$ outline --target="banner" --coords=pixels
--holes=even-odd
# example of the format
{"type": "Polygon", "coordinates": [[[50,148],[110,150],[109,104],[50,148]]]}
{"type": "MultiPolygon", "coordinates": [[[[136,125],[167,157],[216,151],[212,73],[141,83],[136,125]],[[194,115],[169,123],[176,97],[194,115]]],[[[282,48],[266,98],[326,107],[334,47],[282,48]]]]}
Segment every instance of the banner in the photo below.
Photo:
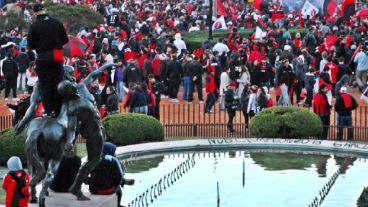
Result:
{"type": "Polygon", "coordinates": [[[222,16],[220,17],[214,22],[212,26],[212,30],[226,30],[227,28],[226,23],[224,17],[225,16],[222,16]]]}
{"type": "Polygon", "coordinates": [[[307,18],[309,15],[309,18],[311,18],[316,15],[319,11],[317,7],[312,4],[308,1],[306,1],[302,9],[302,14],[303,18],[307,18]]]}
{"type": "Polygon", "coordinates": [[[256,29],[255,35],[255,39],[262,39],[266,37],[267,33],[260,28],[262,27],[257,26],[256,29]]]}

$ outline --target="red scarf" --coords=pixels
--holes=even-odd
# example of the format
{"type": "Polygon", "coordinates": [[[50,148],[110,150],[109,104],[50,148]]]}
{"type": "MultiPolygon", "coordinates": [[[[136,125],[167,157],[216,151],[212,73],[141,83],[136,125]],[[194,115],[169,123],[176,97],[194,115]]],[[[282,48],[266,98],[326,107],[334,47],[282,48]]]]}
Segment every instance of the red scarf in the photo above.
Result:
{"type": "Polygon", "coordinates": [[[352,106],[352,100],[349,94],[345,93],[341,93],[341,97],[343,98],[344,104],[346,109],[350,109],[352,106]]]}

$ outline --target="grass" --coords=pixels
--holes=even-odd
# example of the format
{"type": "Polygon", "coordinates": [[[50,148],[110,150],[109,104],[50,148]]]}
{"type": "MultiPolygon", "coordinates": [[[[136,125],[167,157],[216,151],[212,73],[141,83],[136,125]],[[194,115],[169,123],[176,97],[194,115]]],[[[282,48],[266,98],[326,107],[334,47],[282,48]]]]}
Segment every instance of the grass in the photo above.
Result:
{"type": "Polygon", "coordinates": [[[81,158],[85,156],[87,156],[87,152],[86,145],[85,143],[77,143],[75,147],[76,148],[77,156],[81,157],[81,158]]]}
{"type": "Polygon", "coordinates": [[[0,190],[0,204],[5,204],[5,191],[3,191],[2,187],[0,190]]]}

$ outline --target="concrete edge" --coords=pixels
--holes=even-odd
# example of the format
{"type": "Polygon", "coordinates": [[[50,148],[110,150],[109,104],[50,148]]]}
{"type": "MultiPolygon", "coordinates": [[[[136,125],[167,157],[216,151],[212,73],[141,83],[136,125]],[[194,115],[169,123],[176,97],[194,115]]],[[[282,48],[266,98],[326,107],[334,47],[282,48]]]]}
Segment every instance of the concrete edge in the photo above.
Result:
{"type": "Polygon", "coordinates": [[[141,156],[154,154],[167,153],[190,151],[232,150],[238,149],[241,150],[260,150],[275,151],[302,152],[315,154],[328,153],[334,153],[343,156],[351,156],[368,157],[368,144],[342,141],[317,140],[305,139],[276,139],[254,138],[249,138],[245,139],[239,138],[212,138],[210,139],[198,139],[190,140],[170,141],[147,143],[118,147],[116,153],[118,158],[123,159],[132,159],[141,156]]]}

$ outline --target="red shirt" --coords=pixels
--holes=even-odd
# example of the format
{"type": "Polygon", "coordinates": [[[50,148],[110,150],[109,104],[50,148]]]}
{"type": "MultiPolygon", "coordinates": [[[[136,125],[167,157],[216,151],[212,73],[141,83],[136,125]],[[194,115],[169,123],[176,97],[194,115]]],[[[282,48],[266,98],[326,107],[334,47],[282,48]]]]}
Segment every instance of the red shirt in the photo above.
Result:
{"type": "Polygon", "coordinates": [[[211,74],[208,74],[206,77],[207,81],[205,85],[206,94],[207,93],[214,93],[217,89],[214,78],[211,74]]]}
{"type": "MultiPolygon", "coordinates": [[[[11,205],[12,200],[16,187],[16,183],[13,179],[9,173],[7,173],[4,178],[3,182],[2,187],[6,192],[5,205],[5,207],[10,207],[11,205]]],[[[30,195],[28,187],[27,189],[22,189],[23,194],[27,195],[26,196],[26,197],[20,199],[18,204],[19,206],[20,207],[28,207],[28,202],[30,195]]],[[[28,186],[30,185],[30,178],[29,174],[26,174],[25,179],[27,187],[28,186]]],[[[21,177],[22,173],[21,169],[20,171],[17,171],[16,173],[18,177],[21,177]]]]}
{"type": "Polygon", "coordinates": [[[328,103],[327,97],[322,95],[321,93],[318,93],[314,95],[313,100],[313,108],[314,112],[318,115],[326,115],[330,114],[330,107],[328,103]]]}
{"type": "Polygon", "coordinates": [[[161,60],[160,61],[159,57],[155,57],[152,61],[152,66],[153,72],[155,76],[159,76],[160,74],[161,60]]]}

